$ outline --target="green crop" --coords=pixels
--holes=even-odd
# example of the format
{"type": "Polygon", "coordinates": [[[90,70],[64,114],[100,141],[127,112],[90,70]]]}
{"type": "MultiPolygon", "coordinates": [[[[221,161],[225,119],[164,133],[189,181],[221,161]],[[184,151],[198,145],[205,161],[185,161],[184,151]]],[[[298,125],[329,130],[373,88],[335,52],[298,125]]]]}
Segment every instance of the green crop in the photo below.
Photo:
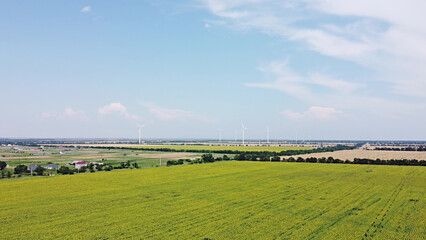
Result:
{"type": "Polygon", "coordinates": [[[382,166],[298,163],[244,162],[229,161],[205,164],[81,174],[71,176],[39,177],[0,180],[0,239],[115,239],[120,238],[143,239],[316,239],[425,239],[426,208],[424,198],[426,186],[426,168],[411,166],[382,166]]]}

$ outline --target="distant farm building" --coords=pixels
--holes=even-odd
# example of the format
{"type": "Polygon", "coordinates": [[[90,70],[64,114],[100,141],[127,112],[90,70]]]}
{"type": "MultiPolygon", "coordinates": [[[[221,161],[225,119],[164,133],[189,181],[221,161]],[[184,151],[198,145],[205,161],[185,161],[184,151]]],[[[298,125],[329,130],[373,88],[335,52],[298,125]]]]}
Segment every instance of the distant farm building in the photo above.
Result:
{"type": "Polygon", "coordinates": [[[53,169],[59,169],[59,166],[56,164],[48,164],[48,166],[46,168],[50,170],[53,169]]]}
{"type": "Polygon", "coordinates": [[[80,169],[82,167],[87,167],[88,163],[87,165],[87,162],[81,161],[76,163],[75,162],[75,167],[76,169],[80,169]]]}
{"type": "Polygon", "coordinates": [[[36,170],[38,166],[36,165],[29,165],[28,168],[28,170],[32,171],[36,170]]]}
{"type": "Polygon", "coordinates": [[[29,172],[30,170],[31,175],[33,175],[33,171],[35,171],[36,170],[38,166],[36,165],[29,165],[28,168],[29,172]]]}

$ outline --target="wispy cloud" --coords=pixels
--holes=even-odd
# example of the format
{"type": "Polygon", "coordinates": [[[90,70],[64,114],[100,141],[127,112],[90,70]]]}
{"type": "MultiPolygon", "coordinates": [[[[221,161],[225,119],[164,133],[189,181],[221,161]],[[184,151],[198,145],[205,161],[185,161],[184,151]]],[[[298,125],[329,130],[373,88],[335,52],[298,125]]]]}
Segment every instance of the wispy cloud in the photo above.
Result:
{"type": "Polygon", "coordinates": [[[142,105],[148,108],[149,112],[151,112],[157,118],[162,120],[171,121],[169,120],[186,121],[194,120],[198,121],[207,122],[212,121],[207,117],[202,115],[194,112],[180,109],[170,108],[161,107],[156,105],[152,103],[145,102],[141,102],[141,106],[142,105]]]}
{"type": "Polygon", "coordinates": [[[391,86],[388,93],[426,98],[426,70],[422,66],[426,65],[426,51],[424,47],[426,43],[426,31],[421,23],[426,22],[426,16],[423,11],[426,7],[426,2],[422,0],[413,0],[409,1],[397,0],[391,2],[384,0],[376,0],[372,1],[364,0],[357,1],[345,0],[278,1],[272,0],[239,0],[235,1],[217,0],[204,0],[204,6],[220,19],[226,21],[229,26],[245,29],[256,29],[269,34],[279,36],[287,40],[303,42],[311,50],[324,55],[353,62],[376,71],[378,76],[369,80],[379,82],[385,81],[391,86]],[[317,24],[315,20],[327,15],[334,16],[341,18],[347,17],[345,21],[335,22],[326,19],[317,24]],[[300,22],[309,22],[312,24],[296,24],[300,22]]]}
{"type": "Polygon", "coordinates": [[[111,115],[119,115],[131,120],[140,120],[140,117],[137,116],[128,112],[125,106],[124,106],[120,103],[111,103],[111,104],[104,106],[98,109],[98,114],[102,116],[111,115]]]}
{"type": "Polygon", "coordinates": [[[42,116],[41,117],[45,119],[57,117],[58,114],[55,112],[50,111],[48,112],[42,112],[42,116]]]}
{"type": "Polygon", "coordinates": [[[294,112],[289,110],[282,112],[283,115],[293,120],[307,119],[316,120],[330,120],[335,119],[343,113],[335,108],[329,107],[311,106],[307,111],[303,112],[294,112]]]}
{"type": "Polygon", "coordinates": [[[69,107],[66,107],[63,112],[58,112],[60,113],[53,111],[43,112],[42,114],[42,118],[46,119],[53,118],[64,120],[65,119],[77,119],[83,121],[90,121],[90,118],[83,112],[85,111],[75,110],[69,107]]]}
{"type": "Polygon", "coordinates": [[[266,88],[278,90],[294,97],[296,97],[308,102],[318,102],[323,96],[315,91],[318,87],[326,88],[329,95],[338,95],[340,96],[350,94],[356,90],[364,88],[364,84],[342,80],[343,79],[338,79],[318,73],[309,73],[305,75],[297,74],[288,67],[288,61],[273,61],[259,69],[267,75],[273,75],[274,79],[268,82],[254,83],[246,83],[245,85],[249,87],[266,88]]]}
{"type": "Polygon", "coordinates": [[[246,83],[245,86],[259,88],[276,90],[298,99],[305,104],[327,106],[345,110],[345,112],[360,111],[370,114],[392,116],[396,114],[412,115],[421,113],[426,110],[426,104],[419,102],[408,102],[380,96],[371,96],[364,92],[371,89],[363,83],[356,82],[352,82],[318,73],[299,74],[291,70],[288,66],[288,60],[285,61],[273,61],[259,68],[259,69],[272,79],[266,81],[254,83],[246,83]]]}
{"type": "Polygon", "coordinates": [[[87,13],[91,12],[91,6],[86,6],[84,7],[79,11],[83,13],[87,13]]]}
{"type": "Polygon", "coordinates": [[[84,111],[77,110],[73,110],[73,109],[68,107],[64,110],[63,115],[68,118],[75,118],[79,119],[83,121],[90,121],[90,118],[86,115],[84,111]]]}

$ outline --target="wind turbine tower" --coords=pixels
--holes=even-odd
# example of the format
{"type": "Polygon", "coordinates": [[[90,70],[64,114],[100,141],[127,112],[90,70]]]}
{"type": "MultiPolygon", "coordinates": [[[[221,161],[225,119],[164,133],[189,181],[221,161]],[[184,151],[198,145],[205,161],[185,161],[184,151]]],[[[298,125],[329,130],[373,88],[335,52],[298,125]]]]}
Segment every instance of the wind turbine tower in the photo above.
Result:
{"type": "Polygon", "coordinates": [[[141,143],[141,130],[144,126],[145,128],[145,125],[137,124],[138,128],[139,137],[138,138],[138,142],[140,146],[141,143]]]}
{"type": "Polygon", "coordinates": [[[247,127],[246,129],[243,123],[242,124],[242,144],[245,145],[245,130],[247,130],[247,127]]]}
{"type": "Polygon", "coordinates": [[[270,129],[268,125],[266,130],[267,132],[267,141],[268,145],[270,142],[270,138],[269,133],[270,135],[270,129]]]}
{"type": "Polygon", "coordinates": [[[219,140],[220,144],[222,140],[222,132],[223,130],[218,128],[219,140]]]}

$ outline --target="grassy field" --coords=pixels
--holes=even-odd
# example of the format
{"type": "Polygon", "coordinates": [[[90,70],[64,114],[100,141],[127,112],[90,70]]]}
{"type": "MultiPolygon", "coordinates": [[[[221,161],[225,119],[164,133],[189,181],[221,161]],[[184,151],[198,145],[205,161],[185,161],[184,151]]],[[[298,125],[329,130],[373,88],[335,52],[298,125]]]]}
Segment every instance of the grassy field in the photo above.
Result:
{"type": "Polygon", "coordinates": [[[300,147],[278,146],[220,146],[198,145],[155,145],[149,146],[143,146],[131,147],[137,149],[158,149],[167,148],[177,150],[200,150],[215,151],[220,150],[243,151],[247,151],[258,152],[265,151],[278,152],[290,150],[301,150],[312,149],[308,147],[300,147]]]}
{"type": "Polygon", "coordinates": [[[426,212],[425,208],[426,168],[422,167],[349,165],[331,164],[238,162],[233,161],[208,164],[89,173],[70,176],[41,177],[1,180],[0,185],[2,200],[0,206],[0,239],[114,239],[118,238],[189,239],[402,239],[425,239],[426,212]]]}

